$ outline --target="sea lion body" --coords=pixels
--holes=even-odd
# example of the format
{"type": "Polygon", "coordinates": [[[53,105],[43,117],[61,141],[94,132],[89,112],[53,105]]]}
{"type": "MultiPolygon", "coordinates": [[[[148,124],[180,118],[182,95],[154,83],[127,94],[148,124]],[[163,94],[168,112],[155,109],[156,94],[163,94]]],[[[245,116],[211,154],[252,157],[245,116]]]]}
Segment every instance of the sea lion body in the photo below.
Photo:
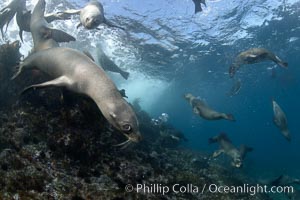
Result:
{"type": "Polygon", "coordinates": [[[193,112],[198,115],[205,119],[210,120],[217,120],[224,119],[232,121],[236,121],[235,120],[232,114],[227,114],[218,112],[210,108],[201,100],[195,97],[191,94],[187,94],[184,96],[187,101],[189,101],[189,102],[193,109],[193,112]]]}
{"type": "Polygon", "coordinates": [[[92,98],[99,108],[104,116],[114,127],[122,132],[128,139],[128,140],[136,142],[140,140],[140,135],[136,116],[133,110],[127,102],[122,97],[120,93],[112,81],[108,78],[103,69],[95,64],[90,58],[78,51],[69,48],[56,47],[36,52],[25,59],[23,63],[21,63],[19,70],[13,78],[17,77],[24,69],[37,69],[51,76],[53,80],[43,83],[27,87],[24,91],[34,88],[40,88],[54,86],[65,87],[70,90],[79,93],[84,94],[92,98]]]}
{"type": "Polygon", "coordinates": [[[280,130],[284,137],[289,141],[291,140],[291,138],[289,130],[286,116],[284,112],[281,108],[274,99],[273,101],[272,99],[272,103],[274,115],[274,120],[273,118],[274,123],[280,130]]]}
{"type": "Polygon", "coordinates": [[[45,7],[46,3],[45,0],[39,0],[35,7],[31,16],[30,25],[30,30],[32,34],[34,46],[34,51],[38,51],[54,47],[58,47],[59,46],[58,42],[64,42],[75,41],[75,38],[68,34],[60,30],[54,29],[49,28],[48,22],[46,21],[44,17],[45,7]]]}
{"type": "Polygon", "coordinates": [[[217,157],[223,153],[224,153],[230,157],[232,158],[232,163],[231,161],[232,166],[239,168],[242,167],[242,164],[245,157],[247,153],[253,150],[253,149],[244,145],[241,146],[240,150],[237,149],[232,143],[225,133],[222,133],[219,135],[209,139],[209,143],[219,143],[220,148],[221,149],[214,152],[213,155],[214,158],[217,157]]]}
{"type": "Polygon", "coordinates": [[[101,48],[97,48],[97,53],[98,61],[100,65],[101,66],[102,66],[105,71],[109,71],[113,72],[118,73],[125,79],[127,80],[129,76],[129,73],[125,71],[124,71],[119,67],[110,59],[108,57],[103,51],[101,48]]]}
{"type": "Polygon", "coordinates": [[[284,68],[286,68],[288,65],[289,64],[283,61],[277,56],[273,53],[266,49],[262,48],[253,48],[246,51],[240,53],[235,59],[235,60],[229,69],[229,73],[230,77],[233,77],[236,72],[241,66],[241,65],[248,64],[254,64],[256,63],[270,60],[274,62],[284,68]]]}

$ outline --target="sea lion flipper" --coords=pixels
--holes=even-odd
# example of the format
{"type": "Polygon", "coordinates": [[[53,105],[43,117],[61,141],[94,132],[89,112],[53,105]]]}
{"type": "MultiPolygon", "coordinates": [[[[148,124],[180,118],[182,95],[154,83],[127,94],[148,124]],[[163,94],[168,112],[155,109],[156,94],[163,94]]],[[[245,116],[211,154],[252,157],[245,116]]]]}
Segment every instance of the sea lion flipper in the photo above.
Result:
{"type": "Polygon", "coordinates": [[[79,22],[76,26],[77,29],[82,26],[81,22],[80,24],[79,22]]]}
{"type": "Polygon", "coordinates": [[[215,151],[212,156],[214,158],[218,157],[219,156],[223,153],[224,153],[224,150],[222,149],[215,151]]]}
{"type": "Polygon", "coordinates": [[[58,12],[57,14],[62,14],[60,13],[67,14],[71,14],[69,15],[74,14],[80,14],[81,10],[79,9],[68,9],[70,10],[66,10],[62,12],[58,12]]]}
{"type": "Polygon", "coordinates": [[[120,73],[122,77],[126,80],[128,79],[130,73],[125,71],[121,71],[120,73]]]}
{"type": "Polygon", "coordinates": [[[110,20],[105,19],[104,21],[104,25],[105,24],[110,27],[117,28],[125,31],[125,28],[118,26],[109,21],[110,20]]]}
{"type": "Polygon", "coordinates": [[[53,21],[58,20],[66,20],[70,19],[70,14],[65,13],[61,12],[57,12],[59,13],[53,13],[45,14],[44,17],[47,22],[50,23],[53,21]]]}
{"type": "Polygon", "coordinates": [[[27,87],[20,93],[23,94],[27,92],[32,89],[39,89],[47,87],[56,86],[54,87],[59,87],[66,86],[70,84],[70,80],[65,76],[61,76],[57,78],[40,84],[35,84],[27,87]]]}
{"type": "Polygon", "coordinates": [[[199,111],[196,106],[195,108],[194,106],[193,111],[195,114],[199,114],[199,111]]]}
{"type": "Polygon", "coordinates": [[[19,36],[22,42],[23,42],[23,35],[22,37],[23,30],[21,28],[19,31],[19,36]]]}
{"type": "Polygon", "coordinates": [[[57,29],[51,29],[52,37],[56,42],[66,42],[75,41],[76,39],[72,36],[65,32],[57,29]]]}
{"type": "Polygon", "coordinates": [[[84,50],[83,53],[87,56],[93,61],[95,62],[95,60],[89,51],[84,50]]]}
{"type": "Polygon", "coordinates": [[[202,11],[201,2],[202,1],[193,0],[195,7],[195,14],[202,11]]]}

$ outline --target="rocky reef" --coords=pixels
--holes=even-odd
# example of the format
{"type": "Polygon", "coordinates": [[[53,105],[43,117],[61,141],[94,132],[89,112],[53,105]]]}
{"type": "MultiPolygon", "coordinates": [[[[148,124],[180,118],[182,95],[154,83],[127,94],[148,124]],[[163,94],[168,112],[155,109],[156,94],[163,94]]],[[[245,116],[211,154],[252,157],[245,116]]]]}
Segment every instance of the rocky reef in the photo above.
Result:
{"type": "MultiPolygon", "coordinates": [[[[7,62],[1,55],[0,64],[1,68],[0,109],[0,199],[67,199],[77,200],[86,199],[94,200],[105,199],[110,200],[133,199],[221,199],[259,199],[268,200],[268,196],[264,194],[251,195],[243,193],[233,194],[211,193],[207,191],[177,193],[171,192],[164,195],[153,192],[126,192],[126,184],[132,184],[135,188],[136,184],[159,184],[171,187],[175,184],[186,186],[190,184],[201,187],[206,184],[233,185],[252,184],[250,180],[241,173],[232,173],[232,169],[227,169],[210,159],[209,155],[197,152],[192,152],[180,146],[180,142],[166,142],[169,137],[159,131],[166,133],[166,128],[157,127],[151,123],[151,117],[137,105],[133,105],[139,119],[144,141],[123,149],[114,145],[124,141],[124,137],[110,126],[96,106],[89,98],[58,88],[31,91],[21,96],[19,94],[23,87],[41,79],[32,72],[23,75],[20,80],[10,81],[12,71],[3,72],[8,69],[12,69],[15,64],[19,62],[20,56],[16,51],[11,53],[7,62]]],[[[7,50],[7,46],[1,45],[0,51],[7,50]]]]}

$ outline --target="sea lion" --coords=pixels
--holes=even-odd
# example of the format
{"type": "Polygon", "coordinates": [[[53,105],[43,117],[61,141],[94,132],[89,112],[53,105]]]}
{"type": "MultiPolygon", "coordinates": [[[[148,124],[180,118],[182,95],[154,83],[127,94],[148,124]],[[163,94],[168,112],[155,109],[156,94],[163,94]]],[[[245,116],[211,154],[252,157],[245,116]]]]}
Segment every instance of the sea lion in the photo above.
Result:
{"type": "Polygon", "coordinates": [[[25,4],[25,1],[21,0],[12,0],[8,5],[0,10],[0,26],[2,37],[4,37],[3,27],[6,25],[6,29],[5,32],[6,32],[8,25],[16,13],[20,8],[21,7],[25,4]]]}
{"type": "Polygon", "coordinates": [[[252,151],[253,149],[242,144],[239,151],[232,143],[225,133],[222,133],[218,135],[209,139],[209,142],[210,144],[218,142],[220,146],[220,149],[214,152],[212,157],[217,157],[223,153],[224,153],[232,158],[232,160],[231,165],[238,168],[242,167],[243,161],[247,153],[252,151]]]}
{"type": "Polygon", "coordinates": [[[280,66],[284,68],[288,67],[288,63],[283,61],[277,56],[273,53],[266,49],[262,48],[253,48],[246,51],[242,52],[236,57],[234,61],[231,65],[229,69],[229,73],[230,77],[233,77],[234,75],[241,66],[241,65],[248,64],[252,64],[264,61],[270,60],[274,62],[280,66]]]}
{"type": "Polygon", "coordinates": [[[194,113],[200,116],[205,119],[210,120],[217,120],[224,119],[232,121],[235,121],[234,117],[232,114],[228,114],[222,113],[215,111],[210,108],[201,100],[195,97],[191,94],[185,94],[184,97],[190,104],[192,106],[193,110],[194,113]]]}
{"type": "Polygon", "coordinates": [[[140,141],[141,137],[137,118],[132,108],[122,97],[119,91],[109,77],[105,73],[103,69],[95,64],[89,57],[78,51],[73,49],[60,47],[55,47],[36,52],[28,56],[19,66],[18,72],[11,78],[13,79],[17,77],[24,69],[37,69],[49,75],[54,79],[40,84],[32,85],[24,89],[24,92],[33,89],[43,88],[52,86],[59,87],[65,87],[72,91],[89,96],[96,104],[110,124],[112,124],[115,128],[123,133],[129,140],[119,145],[126,145],[132,142],[136,142],[140,141]]]}
{"type": "Polygon", "coordinates": [[[206,4],[205,0],[193,0],[193,1],[195,5],[195,14],[202,11],[201,3],[205,5],[206,8],[206,4]]]}
{"type": "Polygon", "coordinates": [[[289,141],[291,141],[291,138],[288,126],[287,119],[285,114],[281,108],[273,98],[272,103],[273,107],[274,117],[273,121],[275,125],[279,128],[283,136],[289,141]]]}
{"type": "Polygon", "coordinates": [[[274,180],[269,183],[269,185],[274,186],[285,186],[296,185],[300,185],[300,179],[291,177],[286,175],[281,175],[274,180]]]}
{"type": "Polygon", "coordinates": [[[35,7],[34,8],[31,18],[30,23],[30,30],[32,34],[34,46],[33,51],[37,51],[59,46],[58,42],[64,42],[75,41],[74,37],[60,30],[48,28],[50,27],[44,17],[45,7],[46,3],[45,0],[39,0],[35,7]]]}
{"type": "Polygon", "coordinates": [[[87,29],[97,29],[97,27],[101,24],[105,24],[110,27],[115,27],[124,30],[124,28],[117,26],[113,24],[105,18],[104,13],[103,5],[99,2],[96,0],[91,0],[88,4],[81,9],[77,10],[72,9],[61,12],[58,13],[60,13],[71,14],[69,15],[75,14],[79,14],[80,16],[80,22],[77,26],[78,29],[80,26],[84,26],[87,29]]]}
{"type": "Polygon", "coordinates": [[[124,71],[119,67],[110,59],[108,57],[99,46],[97,49],[97,53],[98,61],[100,65],[101,66],[102,66],[105,71],[109,71],[119,73],[123,78],[127,80],[129,76],[129,73],[125,71],[124,71]]]}

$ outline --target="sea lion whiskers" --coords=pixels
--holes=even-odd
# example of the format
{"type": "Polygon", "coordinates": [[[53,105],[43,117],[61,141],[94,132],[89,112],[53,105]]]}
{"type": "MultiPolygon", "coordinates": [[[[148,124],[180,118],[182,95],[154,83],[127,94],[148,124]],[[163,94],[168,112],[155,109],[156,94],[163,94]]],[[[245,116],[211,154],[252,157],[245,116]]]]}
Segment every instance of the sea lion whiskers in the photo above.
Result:
{"type": "Polygon", "coordinates": [[[125,149],[126,148],[131,144],[132,144],[132,140],[129,139],[119,144],[115,145],[112,145],[116,147],[121,147],[121,149],[125,149]]]}

